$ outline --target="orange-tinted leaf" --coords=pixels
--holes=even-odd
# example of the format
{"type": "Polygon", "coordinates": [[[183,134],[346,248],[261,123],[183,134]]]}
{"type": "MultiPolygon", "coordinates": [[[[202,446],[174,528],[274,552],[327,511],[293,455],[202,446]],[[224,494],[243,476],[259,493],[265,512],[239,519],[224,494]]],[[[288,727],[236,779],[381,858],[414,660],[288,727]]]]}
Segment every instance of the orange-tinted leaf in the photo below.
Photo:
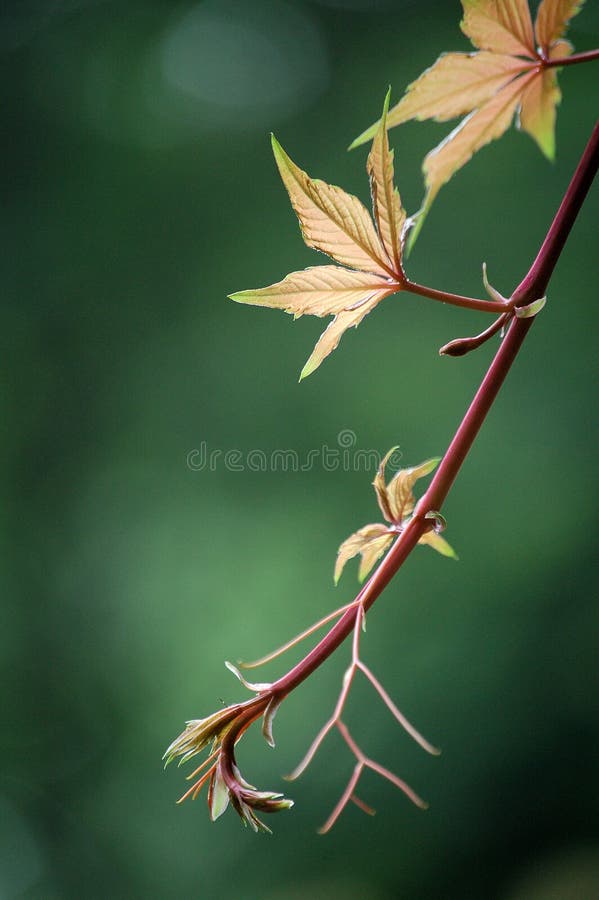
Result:
{"type": "Polygon", "coordinates": [[[235,302],[281,309],[298,317],[305,314],[323,316],[351,309],[374,297],[379,300],[391,292],[393,285],[387,280],[370,273],[355,271],[331,265],[310,268],[289,274],[281,281],[266,288],[242,291],[229,295],[235,302]]]}
{"type": "MultiPolygon", "coordinates": [[[[388,112],[386,124],[388,129],[413,119],[420,121],[430,119],[445,121],[470,112],[495,94],[499,89],[527,67],[527,63],[508,55],[482,51],[478,53],[448,53],[443,55],[415,81],[409,85],[403,98],[388,112]]],[[[380,120],[367,129],[351,143],[350,150],[373,138],[380,126],[380,120]]]]}
{"type": "Polygon", "coordinates": [[[464,16],[460,27],[476,47],[496,53],[531,57],[535,57],[535,48],[532,21],[527,0],[462,0],[464,16]]]}
{"type": "MultiPolygon", "coordinates": [[[[423,214],[427,211],[439,190],[453,175],[456,171],[469,161],[473,154],[491,141],[501,136],[509,127],[524,90],[535,76],[534,72],[519,77],[511,82],[479,109],[472,113],[455,128],[445,140],[426,156],[423,165],[427,192],[423,209],[423,214]]],[[[417,227],[421,226],[420,220],[417,227]]]]}
{"type": "Polygon", "coordinates": [[[389,460],[394,452],[398,449],[398,446],[393,446],[387,453],[380,462],[377,472],[373,481],[373,485],[377,498],[378,503],[384,518],[389,522],[393,522],[393,513],[390,506],[387,491],[385,475],[385,470],[389,460]]]}
{"type": "Polygon", "coordinates": [[[386,276],[393,274],[391,264],[365,207],[356,197],[335,186],[330,185],[320,180],[313,180],[291,160],[273,136],[272,141],[274,154],[282,179],[289,194],[291,202],[299,220],[302,234],[307,245],[323,252],[344,265],[364,271],[386,276]]]}
{"type": "Polygon", "coordinates": [[[422,536],[418,542],[420,545],[428,545],[444,556],[458,560],[458,557],[451,545],[440,535],[433,530],[431,530],[422,536]]]}
{"type": "Polygon", "coordinates": [[[377,304],[384,297],[398,289],[394,287],[389,289],[385,292],[380,292],[353,309],[345,310],[338,313],[322,334],[300,374],[300,381],[315,371],[321,363],[338,345],[342,335],[349,327],[356,327],[362,320],[377,304]]]}
{"type": "Polygon", "coordinates": [[[440,458],[433,458],[417,466],[399,470],[387,485],[387,498],[393,521],[399,523],[413,512],[415,501],[412,491],[417,480],[431,473],[439,463],[440,458]]]}
{"type": "Polygon", "coordinates": [[[367,162],[367,169],[370,181],[373,205],[373,214],[379,236],[396,273],[401,275],[402,233],[406,218],[406,214],[402,207],[399,193],[394,183],[393,151],[389,149],[386,121],[390,97],[390,89],[386,96],[382,115],[367,162]]]}
{"type": "Polygon", "coordinates": [[[526,67],[527,63],[508,55],[482,51],[478,53],[449,53],[443,55],[413,83],[409,85],[405,96],[388,114],[388,128],[411,119],[423,120],[432,118],[438,121],[445,121],[470,112],[485,102],[526,67]]]}
{"type": "Polygon", "coordinates": [[[349,537],[340,545],[335,566],[334,579],[337,584],[347,561],[359,554],[362,558],[359,570],[359,577],[362,581],[377,560],[384,552],[392,541],[395,535],[383,524],[375,523],[363,527],[349,537]]]}
{"type": "Polygon", "coordinates": [[[545,69],[538,76],[531,80],[523,94],[519,116],[519,127],[528,133],[537,143],[541,150],[549,160],[553,161],[555,157],[555,131],[556,109],[561,100],[561,93],[557,83],[556,69],[545,69]]]}
{"type": "Polygon", "coordinates": [[[583,6],[584,0],[542,0],[538,10],[535,25],[535,30],[537,42],[546,53],[553,43],[564,34],[571,18],[577,14],[583,6]]]}
{"type": "Polygon", "coordinates": [[[358,579],[362,583],[380,557],[384,554],[397,535],[392,533],[375,539],[368,543],[361,551],[361,560],[358,572],[358,579]]]}

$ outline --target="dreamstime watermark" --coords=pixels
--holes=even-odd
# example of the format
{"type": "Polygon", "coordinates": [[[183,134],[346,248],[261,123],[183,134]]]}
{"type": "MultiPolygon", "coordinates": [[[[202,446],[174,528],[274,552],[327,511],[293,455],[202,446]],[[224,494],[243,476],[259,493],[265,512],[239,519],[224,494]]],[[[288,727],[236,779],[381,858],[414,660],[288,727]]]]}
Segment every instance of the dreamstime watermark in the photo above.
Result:
{"type": "MultiPolygon", "coordinates": [[[[197,448],[190,450],[185,457],[188,469],[195,472],[216,472],[220,467],[230,472],[250,472],[257,473],[280,472],[291,472],[296,473],[307,472],[320,468],[327,472],[358,472],[375,473],[383,455],[378,450],[357,448],[357,434],[352,429],[342,429],[336,436],[336,446],[324,443],[318,447],[300,451],[293,449],[276,449],[271,451],[255,448],[245,451],[234,448],[225,449],[209,447],[206,441],[202,441],[197,448]]],[[[389,470],[399,468],[402,452],[397,448],[389,459],[389,470]]]]}

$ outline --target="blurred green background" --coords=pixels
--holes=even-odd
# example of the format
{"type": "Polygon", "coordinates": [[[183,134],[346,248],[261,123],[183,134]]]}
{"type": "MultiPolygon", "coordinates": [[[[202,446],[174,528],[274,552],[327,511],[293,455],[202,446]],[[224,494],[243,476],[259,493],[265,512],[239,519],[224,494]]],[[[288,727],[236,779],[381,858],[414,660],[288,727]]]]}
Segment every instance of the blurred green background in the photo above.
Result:
{"type": "MultiPolygon", "coordinates": [[[[185,722],[246,696],[221,661],[261,655],[355,594],[355,563],[333,589],[332,565],[339,541],[378,515],[368,473],[315,463],[309,471],[231,471],[220,456],[212,471],[186,464],[193,450],[292,450],[301,457],[352,432],[352,449],[384,451],[398,443],[407,465],[443,452],[497,344],[460,361],[437,357],[438,345],[484,327],[485,317],[404,295],[388,299],[305,384],[296,379],[324,323],[228,303],[228,292],[272,283],[292,270],[326,261],[305,248],[268,148],[271,129],[302,167],[367,199],[364,150],[345,153],[351,139],[377,117],[389,82],[396,96],[443,50],[469,47],[458,28],[460,4],[345,0],[298,2],[27,0],[3,5],[0,42],[4,95],[2,368],[3,456],[2,769],[0,777],[0,898],[202,898],[224,900],[496,898],[503,900],[582,900],[599,897],[599,616],[595,600],[596,445],[595,394],[597,188],[590,196],[552,280],[549,301],[447,502],[448,537],[462,557],[456,565],[424,548],[416,552],[370,615],[363,654],[406,714],[444,753],[433,760],[409,741],[365,684],[357,683],[347,720],[366,751],[407,779],[432,805],[424,814],[371,772],[359,793],[379,811],[372,820],[352,806],[327,838],[315,834],[345,785],[353,760],[332,735],[307,773],[289,789],[295,809],[272,818],[273,838],[244,831],[233,812],[211,825],[203,799],[177,807],[185,772],[161,769],[161,754],[185,722]]],[[[557,163],[548,165],[529,138],[515,131],[482,152],[442,191],[408,264],[414,280],[479,296],[484,259],[493,284],[508,294],[528,270],[592,127],[598,99],[595,68],[576,67],[562,72],[557,163]]],[[[280,789],[332,708],[349,652],[346,647],[287,701],[276,721],[277,750],[267,749],[256,729],[239,748],[244,775],[263,788],[280,789]]],[[[420,160],[448,129],[429,123],[392,131],[400,190],[410,213],[421,200],[420,160]]],[[[590,3],[570,32],[579,51],[599,45],[599,9],[590,3]]],[[[273,677],[299,656],[294,652],[265,671],[273,677]]]]}

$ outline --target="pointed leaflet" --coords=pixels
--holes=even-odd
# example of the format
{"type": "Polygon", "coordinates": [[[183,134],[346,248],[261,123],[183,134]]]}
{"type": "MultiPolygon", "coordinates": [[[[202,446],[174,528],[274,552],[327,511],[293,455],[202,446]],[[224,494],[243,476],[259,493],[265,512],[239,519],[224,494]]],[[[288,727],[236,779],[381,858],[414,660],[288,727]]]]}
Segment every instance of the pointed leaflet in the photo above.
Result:
{"type": "Polygon", "coordinates": [[[325,358],[337,347],[344,332],[351,327],[356,327],[369,312],[386,296],[398,290],[398,286],[394,285],[383,292],[372,296],[360,305],[348,310],[338,313],[320,337],[312,353],[304,366],[300,375],[300,381],[314,372],[325,358]]]}
{"type": "Polygon", "coordinates": [[[292,273],[281,281],[266,288],[238,292],[229,296],[236,302],[282,309],[298,317],[305,314],[320,316],[335,314],[360,304],[376,295],[377,301],[390,292],[389,281],[370,273],[349,270],[338,266],[326,265],[292,273]]]}
{"type": "Polygon", "coordinates": [[[389,460],[394,452],[398,450],[398,446],[393,446],[387,453],[381,461],[377,470],[373,483],[378,503],[384,518],[389,522],[394,522],[393,513],[389,501],[385,477],[385,471],[389,460]]]}
{"type": "Polygon", "coordinates": [[[383,554],[395,536],[385,525],[377,523],[364,526],[349,537],[340,545],[335,566],[334,577],[335,584],[337,584],[347,561],[358,554],[362,556],[359,572],[359,579],[363,580],[379,557],[383,554]]]}
{"type": "Polygon", "coordinates": [[[393,152],[389,147],[386,122],[390,96],[390,88],[386,96],[382,115],[367,162],[367,169],[370,180],[373,205],[373,214],[379,235],[396,274],[401,275],[402,233],[406,218],[406,214],[402,207],[399,193],[394,184],[393,152]]]}
{"type": "MultiPolygon", "coordinates": [[[[517,75],[526,69],[528,64],[509,55],[501,55],[488,52],[473,53],[449,53],[443,55],[415,81],[409,85],[403,99],[389,111],[386,123],[388,129],[412,119],[445,121],[470,112],[489,99],[500,89],[517,75]]],[[[350,145],[350,149],[372,138],[381,123],[375,123],[350,145]]]]}
{"type": "Polygon", "coordinates": [[[427,545],[434,549],[442,555],[446,557],[458,560],[458,557],[455,551],[447,541],[433,530],[423,535],[418,542],[421,545],[427,545]]]}
{"type": "Polygon", "coordinates": [[[329,265],[292,273],[280,282],[265,288],[234,293],[229,297],[237,302],[282,309],[298,317],[304,314],[320,316],[333,315],[334,319],[322,334],[301,373],[300,380],[312,373],[337,346],[344,331],[357,325],[375,305],[387,296],[402,289],[403,273],[401,269],[401,233],[405,219],[397,191],[393,187],[393,158],[388,147],[386,131],[383,124],[369,162],[375,216],[380,234],[376,230],[365,208],[357,198],[335,187],[311,178],[291,161],[273,136],[273,148],[278,167],[299,220],[303,236],[307,244],[326,253],[346,266],[352,266],[354,270],[329,265]]]}
{"type": "Polygon", "coordinates": [[[538,10],[535,26],[536,40],[546,54],[554,42],[563,35],[571,18],[575,16],[583,6],[584,0],[542,0],[538,10]]]}
{"type": "Polygon", "coordinates": [[[516,56],[535,57],[535,47],[532,23],[527,0],[462,0],[464,15],[461,25],[462,30],[479,49],[516,56]]]}
{"type": "Polygon", "coordinates": [[[536,76],[534,72],[524,75],[509,84],[484,105],[470,115],[437,147],[426,156],[423,165],[427,191],[423,208],[423,213],[427,212],[439,190],[453,175],[456,171],[469,161],[473,154],[491,141],[501,136],[510,125],[525,89],[536,76]]]}
{"type": "Polygon", "coordinates": [[[335,186],[330,185],[320,180],[313,180],[291,160],[273,136],[272,140],[273,150],[279,171],[299,220],[302,234],[307,245],[323,252],[344,265],[364,271],[386,276],[393,274],[390,262],[365,207],[356,197],[335,186]]]}
{"type": "Polygon", "coordinates": [[[547,69],[530,82],[523,94],[519,116],[518,125],[534,139],[545,156],[552,162],[555,157],[555,131],[556,109],[561,100],[561,93],[557,83],[557,77],[554,69],[547,69]]]}

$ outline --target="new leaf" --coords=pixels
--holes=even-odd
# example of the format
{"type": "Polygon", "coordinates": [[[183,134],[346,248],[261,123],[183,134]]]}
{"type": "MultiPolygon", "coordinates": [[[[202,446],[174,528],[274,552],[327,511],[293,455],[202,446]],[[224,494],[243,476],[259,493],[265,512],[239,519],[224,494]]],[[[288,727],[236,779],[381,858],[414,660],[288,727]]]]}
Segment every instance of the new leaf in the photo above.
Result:
{"type": "MultiPolygon", "coordinates": [[[[462,0],[464,16],[460,26],[479,53],[445,53],[410,86],[401,101],[388,113],[387,124],[388,129],[411,119],[445,121],[463,115],[467,116],[424,160],[425,198],[410,238],[410,246],[414,243],[425,216],[441,187],[482,147],[505,133],[517,113],[518,126],[533,138],[547,158],[553,160],[555,153],[555,128],[556,108],[561,99],[555,68],[546,65],[567,57],[572,51],[571,44],[562,38],[570,20],[582,7],[584,0],[541,0],[534,28],[527,0],[462,0]]],[[[371,138],[381,123],[376,123],[356,139],[350,147],[354,147],[371,138]]]]}
{"type": "MultiPolygon", "coordinates": [[[[413,491],[416,481],[432,472],[439,462],[439,458],[433,458],[417,466],[399,470],[387,484],[385,476],[385,470],[391,456],[398,447],[392,447],[382,460],[378,468],[373,484],[380,509],[388,525],[377,523],[366,525],[350,536],[339,546],[334,573],[335,584],[337,584],[347,561],[357,555],[361,556],[358,577],[362,582],[377,561],[406,526],[414,510],[416,502],[413,491]]],[[[457,559],[455,551],[441,535],[433,529],[422,535],[418,543],[430,546],[444,556],[457,559]]]]}
{"type": "Polygon", "coordinates": [[[348,328],[356,326],[384,298],[402,289],[405,279],[401,264],[406,218],[397,189],[394,184],[393,155],[389,148],[386,125],[389,98],[387,94],[380,124],[375,133],[367,164],[372,196],[373,220],[359,199],[337,187],[310,177],[292,161],[273,136],[272,141],[275,160],[299,222],[303,238],[308,246],[325,253],[342,266],[326,265],[292,273],[281,281],[262,289],[240,291],[229,296],[236,302],[281,309],[297,317],[305,314],[334,317],[319,339],[301,374],[300,379],[312,373],[337,346],[342,335],[348,328]]]}

